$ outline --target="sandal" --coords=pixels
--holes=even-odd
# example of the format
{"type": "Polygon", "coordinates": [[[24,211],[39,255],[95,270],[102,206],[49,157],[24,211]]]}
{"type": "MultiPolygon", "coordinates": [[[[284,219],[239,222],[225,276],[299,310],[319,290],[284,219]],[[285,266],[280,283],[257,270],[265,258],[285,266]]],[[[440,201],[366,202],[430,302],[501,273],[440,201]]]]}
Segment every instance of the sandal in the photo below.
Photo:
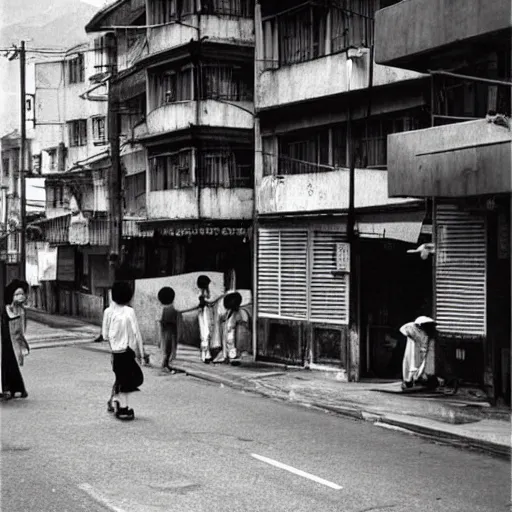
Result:
{"type": "Polygon", "coordinates": [[[133,420],[134,418],[134,410],[130,408],[126,407],[123,408],[119,407],[119,402],[115,402],[117,403],[116,418],[126,420],[133,420]]]}

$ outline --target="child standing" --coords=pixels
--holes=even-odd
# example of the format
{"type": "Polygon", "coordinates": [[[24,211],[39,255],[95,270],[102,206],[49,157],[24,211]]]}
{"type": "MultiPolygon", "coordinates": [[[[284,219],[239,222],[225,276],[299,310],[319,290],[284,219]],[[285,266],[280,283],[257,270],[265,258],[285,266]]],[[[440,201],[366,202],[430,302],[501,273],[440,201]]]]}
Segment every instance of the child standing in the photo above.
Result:
{"type": "Polygon", "coordinates": [[[178,313],[173,304],[175,297],[175,291],[170,287],[163,287],[158,294],[158,298],[163,307],[160,322],[161,344],[163,356],[162,363],[162,370],[168,369],[174,371],[169,367],[170,362],[176,358],[178,338],[178,313]]]}
{"type": "Polygon", "coordinates": [[[129,305],[133,295],[133,291],[129,283],[117,280],[112,287],[112,303],[104,312],[102,331],[103,338],[109,342],[112,354],[112,366],[115,376],[115,381],[110,399],[108,403],[108,410],[115,413],[118,419],[134,419],[134,413],[128,402],[129,393],[136,391],[143,382],[143,374],[140,366],[144,358],[144,347],[137,320],[134,311],[129,305]]]}

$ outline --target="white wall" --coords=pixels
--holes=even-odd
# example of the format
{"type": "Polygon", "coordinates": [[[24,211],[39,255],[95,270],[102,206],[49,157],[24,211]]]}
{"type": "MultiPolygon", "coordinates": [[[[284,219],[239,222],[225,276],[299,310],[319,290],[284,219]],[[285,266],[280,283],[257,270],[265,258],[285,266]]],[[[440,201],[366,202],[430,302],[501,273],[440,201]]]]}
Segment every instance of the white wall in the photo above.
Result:
{"type": "MultiPolygon", "coordinates": [[[[252,103],[248,102],[239,102],[239,106],[250,111],[243,110],[235,105],[223,103],[213,100],[200,101],[199,124],[203,126],[214,126],[247,129],[252,129],[254,124],[252,111],[252,103]]],[[[197,125],[196,114],[197,102],[193,101],[186,101],[163,105],[148,113],[146,123],[147,133],[152,135],[162,133],[175,131],[188,128],[192,125],[197,125]]]]}
{"type": "MultiPolygon", "coordinates": [[[[263,177],[257,193],[257,209],[259,214],[270,213],[344,209],[348,208],[349,174],[349,169],[342,169],[331,171],[295,175],[273,176],[263,177]]],[[[408,200],[388,198],[388,185],[387,171],[356,169],[355,174],[355,208],[402,203],[408,200]]]]}
{"type": "Polygon", "coordinates": [[[147,192],[147,212],[149,218],[159,219],[163,218],[170,219],[196,219],[200,218],[215,219],[252,219],[253,199],[253,189],[233,188],[205,188],[191,187],[184,189],[147,192]]]}

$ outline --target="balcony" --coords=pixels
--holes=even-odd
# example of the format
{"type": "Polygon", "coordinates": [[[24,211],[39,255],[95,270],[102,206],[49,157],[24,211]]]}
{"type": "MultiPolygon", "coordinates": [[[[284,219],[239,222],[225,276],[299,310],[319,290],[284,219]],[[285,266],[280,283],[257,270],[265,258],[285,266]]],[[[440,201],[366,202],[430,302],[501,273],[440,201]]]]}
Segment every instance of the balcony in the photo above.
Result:
{"type": "MultiPolygon", "coordinates": [[[[277,69],[270,69],[261,73],[256,90],[256,109],[260,110],[332,96],[367,88],[369,81],[369,69],[370,59],[368,49],[363,49],[361,57],[353,59],[352,73],[349,81],[349,70],[346,52],[338,53],[307,61],[281,67],[277,69]]],[[[373,85],[377,87],[408,80],[423,78],[425,76],[418,73],[385,66],[374,65],[373,85]]]]}
{"type": "Polygon", "coordinates": [[[510,164],[512,156],[512,136],[509,128],[482,120],[477,120],[390,135],[388,139],[388,158],[389,192],[390,197],[461,197],[512,192],[512,178],[510,170],[510,164]]]}
{"type": "Polygon", "coordinates": [[[375,21],[375,55],[377,63],[420,71],[444,67],[443,57],[446,57],[446,63],[451,63],[446,67],[451,68],[458,55],[471,53],[473,47],[477,50],[483,40],[491,41],[495,47],[499,39],[510,48],[510,35],[512,6],[509,0],[494,0],[490,2],[486,0],[405,0],[376,12],[375,21]]]}
{"type": "Polygon", "coordinates": [[[253,192],[251,188],[208,188],[190,187],[190,188],[154,191],[147,194],[147,203],[148,219],[172,219],[176,220],[205,219],[227,220],[236,219],[251,219],[253,207],[253,192]]]}
{"type": "Polygon", "coordinates": [[[175,23],[148,29],[147,37],[148,49],[143,57],[150,57],[158,54],[187,44],[198,39],[198,35],[210,43],[214,42],[228,44],[235,46],[254,46],[254,20],[247,18],[232,18],[227,16],[213,15],[204,15],[199,18],[197,15],[192,15],[184,19],[183,24],[175,23]]]}
{"type": "Polygon", "coordinates": [[[197,101],[170,103],[157,108],[148,114],[146,123],[138,126],[134,130],[134,137],[143,139],[190,128],[192,126],[198,126],[220,127],[251,130],[253,126],[252,102],[242,102],[235,104],[228,104],[213,100],[205,100],[200,102],[200,109],[197,116],[197,101]]]}
{"type": "MultiPolygon", "coordinates": [[[[259,214],[271,214],[339,210],[348,209],[349,170],[344,168],[332,170],[325,170],[317,167],[315,171],[303,168],[301,174],[291,174],[263,177],[258,188],[257,201],[257,209],[259,214]]],[[[387,171],[363,169],[355,169],[355,207],[360,208],[403,203],[404,200],[388,199],[388,178],[387,171]]]]}

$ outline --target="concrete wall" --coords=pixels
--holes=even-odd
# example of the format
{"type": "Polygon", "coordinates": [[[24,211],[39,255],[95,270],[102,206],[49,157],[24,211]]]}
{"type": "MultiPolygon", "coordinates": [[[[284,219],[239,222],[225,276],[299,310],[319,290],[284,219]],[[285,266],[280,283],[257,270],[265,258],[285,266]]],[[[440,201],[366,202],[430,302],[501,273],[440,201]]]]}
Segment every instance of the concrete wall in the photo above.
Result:
{"type": "Polygon", "coordinates": [[[405,0],[387,8],[377,11],[375,18],[375,60],[380,63],[391,63],[399,59],[424,53],[430,50],[512,27],[512,6],[509,0],[405,0]]]}
{"type": "Polygon", "coordinates": [[[512,136],[509,129],[483,120],[478,120],[407,132],[388,136],[389,196],[431,197],[451,197],[503,193],[510,193],[512,189],[511,162],[512,154],[512,136]]]}
{"type": "MultiPolygon", "coordinates": [[[[370,56],[366,49],[361,58],[354,59],[350,73],[346,53],[335,54],[273,70],[266,70],[261,73],[256,83],[256,90],[255,105],[256,109],[267,109],[286,104],[299,102],[368,88],[370,56]]],[[[376,87],[392,84],[402,81],[422,78],[425,76],[418,73],[385,66],[375,65],[373,80],[376,87]]]]}
{"type": "MultiPolygon", "coordinates": [[[[199,291],[196,285],[198,275],[207,274],[211,280],[210,288],[212,299],[220,296],[224,293],[223,274],[218,272],[209,272],[198,272],[158,278],[136,280],[134,296],[132,302],[140,327],[144,343],[149,344],[157,344],[159,339],[158,320],[161,316],[162,306],[157,298],[158,291],[165,286],[170,286],[175,290],[176,296],[174,304],[177,310],[182,311],[196,307],[198,303],[199,291]]],[[[192,339],[195,335],[198,339],[199,334],[197,323],[197,311],[185,314],[184,321],[186,331],[189,337],[186,341],[198,345],[197,340],[192,339]]]]}
{"type": "MultiPolygon", "coordinates": [[[[148,114],[146,124],[148,134],[153,135],[184,129],[197,124],[196,115],[197,103],[194,101],[187,101],[167,104],[157,108],[148,114]]],[[[251,113],[241,109],[234,105],[218,102],[214,100],[200,101],[199,124],[205,126],[217,126],[233,128],[249,129],[253,129],[253,116],[251,113]]],[[[241,107],[251,110],[252,106],[251,102],[240,102],[241,107]]]]}
{"type": "Polygon", "coordinates": [[[146,55],[151,55],[177,47],[198,39],[198,29],[200,29],[201,37],[207,37],[209,41],[217,41],[225,43],[252,45],[254,44],[254,23],[252,19],[236,18],[231,18],[226,16],[202,15],[200,25],[197,14],[183,17],[182,22],[189,26],[174,24],[167,25],[148,29],[147,36],[148,42],[146,55]]]}
{"type": "MultiPolygon", "coordinates": [[[[269,176],[263,177],[257,195],[257,209],[259,214],[286,212],[344,209],[348,208],[349,172],[347,168],[339,170],[295,175],[269,176]]],[[[359,208],[363,207],[402,203],[405,201],[388,198],[388,179],[387,172],[380,170],[356,169],[355,176],[355,206],[359,208]]]]}
{"type": "Polygon", "coordinates": [[[147,210],[149,218],[188,219],[204,218],[209,219],[248,219],[252,218],[253,198],[253,189],[233,188],[205,188],[191,187],[186,189],[147,192],[147,210]]]}

